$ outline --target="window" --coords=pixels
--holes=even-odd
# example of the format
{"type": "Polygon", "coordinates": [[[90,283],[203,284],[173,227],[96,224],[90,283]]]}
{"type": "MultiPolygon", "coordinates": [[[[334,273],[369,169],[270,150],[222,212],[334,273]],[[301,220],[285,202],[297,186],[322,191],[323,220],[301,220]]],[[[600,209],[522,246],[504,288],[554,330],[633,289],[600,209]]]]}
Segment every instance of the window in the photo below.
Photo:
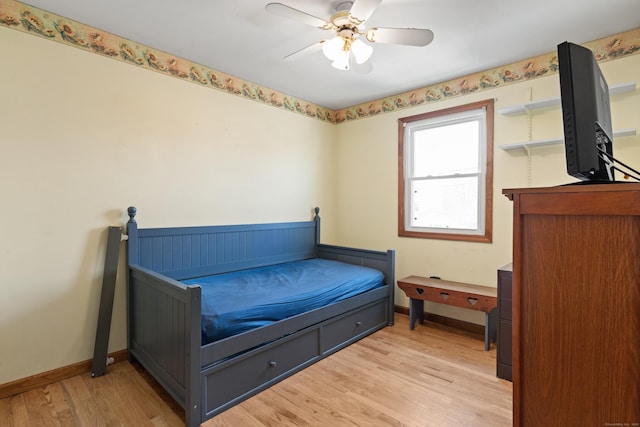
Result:
{"type": "Polygon", "coordinates": [[[400,119],[399,124],[399,179],[398,232],[400,236],[482,242],[492,242],[492,164],[493,142],[493,99],[400,119]]]}

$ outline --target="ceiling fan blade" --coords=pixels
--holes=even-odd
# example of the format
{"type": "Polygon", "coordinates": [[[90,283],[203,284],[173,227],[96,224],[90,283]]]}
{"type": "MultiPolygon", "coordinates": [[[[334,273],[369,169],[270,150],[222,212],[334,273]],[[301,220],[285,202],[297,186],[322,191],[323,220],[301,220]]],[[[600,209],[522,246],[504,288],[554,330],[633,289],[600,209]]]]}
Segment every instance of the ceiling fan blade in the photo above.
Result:
{"type": "Polygon", "coordinates": [[[270,13],[297,21],[315,27],[322,28],[326,26],[327,22],[322,19],[286,5],[281,3],[270,3],[265,6],[265,10],[270,13]]]}
{"type": "Polygon", "coordinates": [[[313,44],[294,52],[284,57],[284,61],[288,61],[295,60],[308,55],[322,50],[322,45],[324,42],[324,40],[313,44]]]}
{"type": "Polygon", "coordinates": [[[434,35],[432,31],[427,29],[403,28],[373,28],[366,32],[366,37],[370,42],[405,45],[416,46],[425,46],[432,42],[434,35]]]}
{"type": "Polygon", "coordinates": [[[355,0],[349,12],[354,21],[359,25],[368,19],[373,13],[380,4],[382,0],[355,0]]]}

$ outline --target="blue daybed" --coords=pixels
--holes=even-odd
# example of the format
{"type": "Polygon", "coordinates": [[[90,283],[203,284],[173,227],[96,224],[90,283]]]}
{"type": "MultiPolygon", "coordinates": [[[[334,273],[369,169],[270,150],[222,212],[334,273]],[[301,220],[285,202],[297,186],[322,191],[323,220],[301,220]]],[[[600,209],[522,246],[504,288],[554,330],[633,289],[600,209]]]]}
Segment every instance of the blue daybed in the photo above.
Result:
{"type": "Polygon", "coordinates": [[[131,360],[137,360],[185,410],[185,425],[193,427],[332,353],[375,331],[393,323],[394,297],[394,250],[383,252],[319,244],[320,220],[317,207],[313,221],[263,224],[139,229],[135,218],[136,208],[130,207],[127,227],[128,299],[128,352],[131,360]]]}

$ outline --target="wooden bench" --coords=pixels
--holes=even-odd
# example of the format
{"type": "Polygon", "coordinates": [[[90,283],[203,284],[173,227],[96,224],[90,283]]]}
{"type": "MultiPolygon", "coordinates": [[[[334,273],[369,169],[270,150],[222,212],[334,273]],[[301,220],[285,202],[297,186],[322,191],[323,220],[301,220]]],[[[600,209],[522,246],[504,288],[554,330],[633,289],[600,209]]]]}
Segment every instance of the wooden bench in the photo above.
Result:
{"type": "Polygon", "coordinates": [[[497,320],[497,288],[443,280],[436,278],[429,278],[417,276],[409,276],[398,281],[398,285],[410,299],[410,329],[414,330],[416,319],[420,324],[424,324],[424,301],[428,301],[485,312],[485,350],[488,351],[490,347],[490,342],[496,342],[497,320]]]}

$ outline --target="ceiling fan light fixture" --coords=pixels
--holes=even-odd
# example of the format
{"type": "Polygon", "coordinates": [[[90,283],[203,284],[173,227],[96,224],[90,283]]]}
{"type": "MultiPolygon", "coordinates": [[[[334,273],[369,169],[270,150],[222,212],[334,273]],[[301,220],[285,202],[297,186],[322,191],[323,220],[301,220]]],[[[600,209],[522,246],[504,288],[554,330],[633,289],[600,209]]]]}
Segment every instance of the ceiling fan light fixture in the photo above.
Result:
{"type": "Polygon", "coordinates": [[[356,37],[351,29],[345,29],[337,36],[330,40],[323,42],[322,49],[325,56],[332,61],[332,66],[337,69],[342,70],[350,70],[351,56],[355,60],[357,64],[362,64],[368,60],[373,52],[373,48],[369,45],[356,37]]]}
{"type": "Polygon", "coordinates": [[[346,71],[350,69],[350,52],[347,50],[342,50],[336,57],[333,61],[331,65],[336,69],[346,71]]]}
{"type": "Polygon", "coordinates": [[[371,56],[373,52],[373,47],[365,43],[359,39],[355,39],[351,45],[351,50],[357,63],[362,64],[368,60],[371,56]]]}
{"type": "Polygon", "coordinates": [[[344,52],[345,40],[341,36],[337,36],[330,40],[323,43],[322,48],[324,54],[329,60],[335,61],[342,52],[344,52]]]}

